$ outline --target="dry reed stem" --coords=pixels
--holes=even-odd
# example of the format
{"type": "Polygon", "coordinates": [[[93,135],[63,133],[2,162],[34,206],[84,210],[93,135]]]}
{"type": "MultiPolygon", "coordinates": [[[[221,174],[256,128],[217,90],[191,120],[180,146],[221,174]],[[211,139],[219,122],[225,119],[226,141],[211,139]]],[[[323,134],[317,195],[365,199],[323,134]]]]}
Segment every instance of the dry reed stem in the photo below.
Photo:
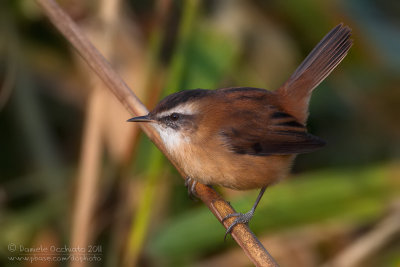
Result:
{"type": "MultiPolygon", "coordinates": [[[[135,116],[148,114],[148,110],[146,108],[124,82],[105,59],[82,33],[78,27],[66,13],[52,0],[36,0],[50,20],[58,29],[102,80],[131,114],[135,116]]],[[[233,229],[232,236],[237,243],[241,246],[243,250],[256,266],[279,266],[272,257],[246,225],[240,224],[233,229]]],[[[233,208],[225,201],[212,189],[202,184],[198,183],[196,187],[196,191],[199,197],[208,207],[217,218],[221,222],[224,217],[229,214],[235,212],[233,208]]],[[[154,128],[147,124],[141,124],[141,128],[152,141],[156,145],[178,170],[183,177],[185,177],[183,171],[171,160],[154,128]]],[[[224,225],[226,229],[233,221],[234,218],[225,221],[224,225]]]]}
{"type": "MultiPolygon", "coordinates": [[[[97,189],[101,168],[101,161],[104,148],[104,144],[103,140],[104,136],[103,119],[104,121],[103,110],[104,106],[108,99],[108,93],[101,87],[105,87],[96,76],[94,73],[89,73],[88,79],[93,88],[89,96],[89,103],[86,110],[86,114],[81,152],[81,156],[78,177],[77,181],[75,203],[71,231],[70,243],[71,247],[88,247],[93,237],[93,230],[92,223],[97,197],[97,189]]],[[[119,0],[109,1],[103,0],[100,5],[99,16],[106,28],[104,33],[101,36],[98,32],[94,32],[98,43],[105,54],[110,56],[111,50],[111,43],[114,27],[114,22],[119,12],[119,0]]],[[[84,261],[71,261],[69,266],[74,267],[82,267],[88,264],[84,261]]],[[[73,251],[72,256],[79,256],[80,251],[73,251]]]]}
{"type": "MultiPolygon", "coordinates": [[[[81,152],[81,157],[77,182],[72,224],[71,228],[70,247],[87,247],[92,238],[93,230],[91,226],[97,197],[96,191],[100,172],[101,156],[103,151],[101,125],[102,117],[100,112],[104,102],[99,88],[95,88],[91,94],[89,100],[89,104],[87,108],[86,115],[81,152]]],[[[86,266],[86,261],[71,261],[69,266],[76,267],[86,266]]],[[[76,256],[82,252],[74,251],[71,255],[76,256]]]]}
{"type": "Polygon", "coordinates": [[[392,212],[387,216],[371,230],[356,240],[341,252],[331,261],[323,265],[323,267],[346,267],[361,266],[375,253],[380,250],[392,240],[400,231],[400,202],[398,199],[394,204],[392,212]]]}

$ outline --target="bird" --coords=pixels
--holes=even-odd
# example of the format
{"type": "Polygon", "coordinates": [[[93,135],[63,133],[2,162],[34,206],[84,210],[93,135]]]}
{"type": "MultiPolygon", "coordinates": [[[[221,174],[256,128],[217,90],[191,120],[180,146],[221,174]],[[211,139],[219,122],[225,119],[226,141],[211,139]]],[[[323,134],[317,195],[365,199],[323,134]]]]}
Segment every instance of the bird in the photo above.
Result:
{"type": "Polygon", "coordinates": [[[182,169],[186,177],[185,183],[191,196],[196,195],[195,188],[198,182],[207,185],[215,185],[239,190],[261,189],[250,211],[243,213],[233,213],[226,216],[222,221],[235,216],[235,220],[227,227],[225,238],[236,225],[249,223],[267,187],[277,183],[289,174],[295,158],[299,154],[312,152],[325,146],[326,141],[307,132],[306,124],[309,113],[308,109],[312,91],[325,79],[346,56],[353,43],[351,36],[351,28],[341,23],[331,30],[314,48],[284,84],[274,91],[250,87],[234,87],[211,90],[203,89],[183,90],[167,96],[162,100],[147,115],[130,118],[129,122],[150,123],[159,134],[167,152],[175,163],[182,169]]]}

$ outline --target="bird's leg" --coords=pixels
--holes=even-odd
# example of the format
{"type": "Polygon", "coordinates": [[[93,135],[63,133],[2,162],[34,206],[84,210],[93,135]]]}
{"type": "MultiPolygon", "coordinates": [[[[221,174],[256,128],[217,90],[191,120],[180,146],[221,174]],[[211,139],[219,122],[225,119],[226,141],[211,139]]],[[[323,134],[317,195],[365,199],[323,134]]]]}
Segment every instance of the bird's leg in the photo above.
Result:
{"type": "Polygon", "coordinates": [[[253,206],[249,212],[242,214],[244,213],[233,213],[226,216],[222,221],[223,222],[228,219],[232,217],[237,217],[231,225],[227,228],[224,239],[225,240],[228,233],[232,233],[231,232],[236,225],[242,223],[248,225],[249,222],[253,216],[256,208],[262,197],[266,189],[266,187],[263,187],[260,191],[259,195],[258,195],[256,200],[253,206]]]}
{"type": "Polygon", "coordinates": [[[196,187],[197,181],[190,177],[186,177],[185,182],[185,186],[186,186],[188,190],[188,194],[191,199],[194,199],[198,197],[195,187],[196,187]]]}

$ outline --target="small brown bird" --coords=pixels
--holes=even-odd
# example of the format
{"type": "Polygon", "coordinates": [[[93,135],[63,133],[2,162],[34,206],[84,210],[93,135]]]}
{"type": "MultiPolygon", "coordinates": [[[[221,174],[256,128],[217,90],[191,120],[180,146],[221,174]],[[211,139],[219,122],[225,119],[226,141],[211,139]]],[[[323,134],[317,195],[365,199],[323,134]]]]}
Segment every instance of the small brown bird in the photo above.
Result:
{"type": "Polygon", "coordinates": [[[277,182],[287,175],[297,154],[311,152],[325,145],[323,140],[306,132],[306,126],[310,96],[314,88],[319,85],[344,58],[352,45],[350,28],[341,24],[330,31],[311,52],[285,83],[275,91],[247,87],[227,88],[212,90],[199,89],[182,91],[167,96],[147,115],[129,119],[130,122],[147,122],[152,124],[158,132],[167,150],[173,159],[183,170],[187,176],[186,183],[190,194],[195,194],[195,186],[197,182],[209,185],[218,185],[239,190],[262,188],[250,212],[229,214],[225,219],[237,217],[227,230],[226,235],[239,223],[248,223],[253,216],[256,208],[267,186],[277,182]]]}

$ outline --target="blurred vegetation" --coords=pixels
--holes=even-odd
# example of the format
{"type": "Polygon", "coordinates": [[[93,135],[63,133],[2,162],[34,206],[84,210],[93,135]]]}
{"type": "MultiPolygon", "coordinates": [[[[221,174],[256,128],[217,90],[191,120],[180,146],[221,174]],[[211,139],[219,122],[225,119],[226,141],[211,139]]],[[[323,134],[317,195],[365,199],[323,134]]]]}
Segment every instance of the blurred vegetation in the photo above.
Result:
{"type": "MultiPolygon", "coordinates": [[[[268,189],[250,226],[275,258],[284,266],[319,266],[332,260],[356,240],[378,227],[381,220],[400,210],[392,206],[399,201],[400,183],[400,51],[400,4],[394,0],[265,1],[257,0],[122,1],[115,24],[112,41],[100,41],[104,28],[99,10],[112,0],[96,1],[61,0],[60,4],[87,33],[98,47],[108,47],[109,60],[136,94],[151,108],[163,96],[184,89],[204,88],[211,89],[234,86],[252,86],[273,90],[280,86],[312,48],[332,28],[342,21],[353,29],[354,46],[339,67],[314,91],[310,107],[309,131],[327,141],[329,146],[317,152],[299,156],[294,166],[293,175],[282,183],[268,189]]],[[[75,205],[78,174],[82,168],[83,138],[88,122],[89,104],[95,90],[105,90],[94,84],[89,70],[31,0],[8,1],[2,3],[0,10],[0,185],[0,266],[22,266],[39,264],[25,261],[10,261],[9,243],[31,247],[53,245],[60,248],[70,243],[73,217],[80,205],[75,205]]],[[[98,123],[101,139],[98,158],[99,168],[95,191],[95,205],[91,219],[89,244],[102,246],[101,261],[84,263],[94,266],[250,266],[244,253],[234,254],[237,247],[233,241],[223,242],[224,229],[202,203],[189,200],[182,180],[164,158],[135,126],[125,122],[130,116],[110,95],[104,95],[98,123]]],[[[396,234],[362,259],[361,266],[398,266],[400,262],[400,228],[396,234]]],[[[248,211],[258,192],[239,192],[217,188],[238,211],[248,211]]],[[[46,262],[46,266],[68,266],[70,261],[46,262]]]]}

